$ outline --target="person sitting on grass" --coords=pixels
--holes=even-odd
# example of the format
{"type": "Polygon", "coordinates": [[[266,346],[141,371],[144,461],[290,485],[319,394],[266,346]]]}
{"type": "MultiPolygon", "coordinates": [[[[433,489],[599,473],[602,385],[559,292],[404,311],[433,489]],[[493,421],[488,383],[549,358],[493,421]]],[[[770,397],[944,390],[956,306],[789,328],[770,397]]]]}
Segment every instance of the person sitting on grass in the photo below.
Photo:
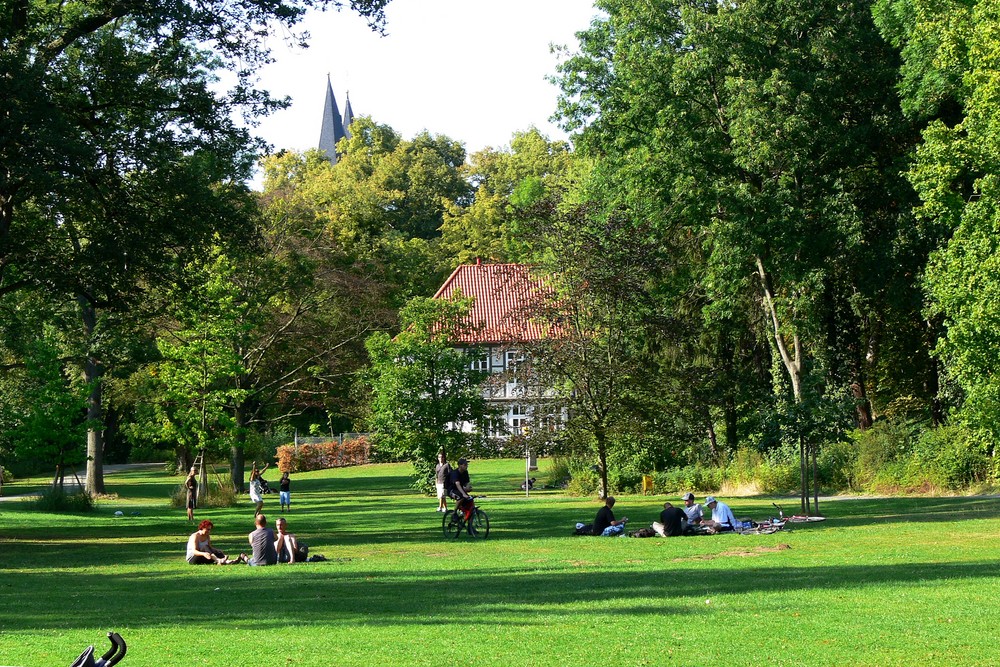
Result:
{"type": "Polygon", "coordinates": [[[605,501],[605,504],[598,512],[593,523],[592,534],[596,536],[621,536],[624,532],[624,528],[629,518],[624,517],[620,520],[616,520],[612,509],[616,501],[614,497],[608,496],[605,501]]]}
{"type": "Polygon", "coordinates": [[[706,506],[712,510],[712,519],[703,521],[702,525],[706,526],[712,533],[726,532],[733,531],[737,524],[735,516],[729,506],[722,502],[717,501],[712,495],[706,498],[706,506]]]}
{"type": "Polygon", "coordinates": [[[258,514],[255,518],[256,529],[247,536],[252,549],[252,554],[248,564],[255,566],[273,565],[277,563],[277,554],[275,548],[276,539],[273,531],[267,527],[267,520],[264,514],[258,514]]]}
{"type": "Polygon", "coordinates": [[[665,502],[661,513],[659,522],[653,522],[652,526],[656,533],[662,537],[671,537],[684,535],[687,525],[687,518],[684,511],[674,506],[669,502],[665,502]]]}
{"type": "Polygon", "coordinates": [[[278,563],[293,563],[305,561],[304,545],[300,545],[295,535],[287,532],[287,523],[284,517],[279,517],[276,522],[277,538],[274,543],[278,563]]]}
{"type": "Polygon", "coordinates": [[[685,505],[684,511],[686,515],[688,527],[700,524],[703,518],[703,512],[701,504],[695,504],[695,497],[693,493],[687,491],[682,498],[685,505]]]}
{"type": "Polygon", "coordinates": [[[210,520],[202,520],[199,525],[197,531],[190,536],[187,545],[186,559],[189,564],[197,565],[202,564],[218,564],[222,565],[246,562],[246,555],[242,554],[236,559],[229,559],[224,552],[212,546],[210,534],[214,526],[210,520]]]}

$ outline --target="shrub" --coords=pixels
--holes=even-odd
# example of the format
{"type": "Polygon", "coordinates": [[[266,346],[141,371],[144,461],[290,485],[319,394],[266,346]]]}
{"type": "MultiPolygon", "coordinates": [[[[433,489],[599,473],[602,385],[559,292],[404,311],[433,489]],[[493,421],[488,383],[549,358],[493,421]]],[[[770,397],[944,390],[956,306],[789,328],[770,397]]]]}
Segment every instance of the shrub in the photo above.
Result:
{"type": "Polygon", "coordinates": [[[966,429],[960,426],[949,425],[926,430],[919,437],[913,451],[913,464],[920,473],[922,483],[949,490],[958,490],[987,480],[990,470],[990,462],[985,445],[966,429]]]}
{"type": "Polygon", "coordinates": [[[570,468],[570,461],[562,457],[557,457],[552,460],[549,469],[547,479],[546,486],[553,488],[564,488],[569,482],[572,476],[570,468]]]}
{"type": "Polygon", "coordinates": [[[341,443],[337,441],[316,444],[286,445],[278,447],[277,453],[278,467],[280,471],[290,473],[366,464],[370,462],[369,458],[371,447],[367,437],[361,436],[346,440],[341,443]]]}
{"type": "Polygon", "coordinates": [[[833,490],[859,490],[858,469],[859,448],[855,440],[833,442],[823,445],[819,452],[817,460],[821,482],[833,490]]]}
{"type": "Polygon", "coordinates": [[[697,490],[714,492],[719,489],[722,476],[721,469],[698,465],[690,465],[654,473],[654,487],[659,492],[671,492],[679,494],[684,492],[697,490]]]}
{"type": "MultiPolygon", "coordinates": [[[[199,507],[208,507],[219,508],[236,506],[238,502],[238,495],[230,482],[219,478],[209,480],[207,492],[200,502],[199,507]]],[[[177,508],[186,508],[187,488],[182,484],[176,487],[170,498],[171,506],[177,508]]]]}
{"type": "Polygon", "coordinates": [[[42,491],[35,503],[36,509],[49,512],[89,512],[93,510],[93,499],[90,494],[83,490],[71,492],[67,492],[62,487],[50,486],[42,491]]]}

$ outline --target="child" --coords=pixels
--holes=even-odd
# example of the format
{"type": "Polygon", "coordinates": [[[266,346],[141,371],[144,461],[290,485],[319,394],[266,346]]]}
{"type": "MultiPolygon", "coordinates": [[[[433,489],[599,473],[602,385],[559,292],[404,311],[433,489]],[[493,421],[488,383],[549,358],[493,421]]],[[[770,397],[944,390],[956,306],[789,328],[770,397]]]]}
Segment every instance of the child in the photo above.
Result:
{"type": "Polygon", "coordinates": [[[290,485],[289,472],[285,471],[280,479],[279,496],[282,511],[289,510],[290,512],[290,485]]]}

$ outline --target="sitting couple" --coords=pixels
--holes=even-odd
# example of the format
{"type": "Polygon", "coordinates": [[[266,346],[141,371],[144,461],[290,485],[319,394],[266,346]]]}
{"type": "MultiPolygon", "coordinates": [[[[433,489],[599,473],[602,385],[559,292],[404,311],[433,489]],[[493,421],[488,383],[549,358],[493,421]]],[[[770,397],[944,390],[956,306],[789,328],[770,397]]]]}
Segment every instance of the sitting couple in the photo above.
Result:
{"type": "Polygon", "coordinates": [[[250,565],[273,565],[279,563],[291,563],[302,562],[306,560],[308,552],[306,545],[299,543],[295,535],[287,532],[287,521],[282,517],[276,521],[277,535],[267,526],[267,519],[262,513],[255,517],[256,529],[247,536],[252,552],[249,562],[250,565]]]}

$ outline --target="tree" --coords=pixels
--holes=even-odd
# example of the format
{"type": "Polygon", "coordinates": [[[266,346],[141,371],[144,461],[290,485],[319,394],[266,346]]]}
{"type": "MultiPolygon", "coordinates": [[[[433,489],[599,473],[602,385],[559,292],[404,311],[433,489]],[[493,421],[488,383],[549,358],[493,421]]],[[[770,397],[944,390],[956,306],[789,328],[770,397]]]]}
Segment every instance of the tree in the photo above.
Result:
{"type": "MultiPolygon", "coordinates": [[[[78,303],[85,335],[92,341],[83,375],[92,389],[88,411],[92,423],[103,417],[102,380],[105,370],[98,348],[100,310],[127,310],[139,292],[163,284],[174,255],[197,249],[215,232],[239,221],[255,144],[233,116],[242,109],[248,120],[281,104],[253,88],[254,72],[270,58],[264,39],[272,22],[293,26],[312,2],[248,2],[237,5],[214,0],[194,6],[184,2],[69,2],[54,4],[38,0],[16,0],[5,4],[0,29],[0,80],[4,81],[6,103],[0,121],[0,295],[37,285],[78,303]],[[221,94],[214,89],[215,73],[222,69],[235,74],[235,87],[221,94]]],[[[103,492],[101,428],[88,434],[88,491],[103,492]]],[[[356,0],[351,6],[379,24],[386,0],[356,0]]],[[[322,6],[340,6],[335,2],[318,2],[322,6]]]]}
{"type": "Polygon", "coordinates": [[[498,150],[487,148],[472,155],[464,170],[467,177],[475,186],[474,199],[466,206],[456,206],[446,210],[441,228],[441,244],[447,266],[473,262],[477,259],[499,262],[515,262],[523,259],[517,220],[525,218],[519,211],[542,199],[551,198],[563,187],[572,166],[573,157],[567,142],[550,140],[533,127],[526,131],[514,133],[508,148],[498,150]]]}
{"type": "MultiPolygon", "coordinates": [[[[833,304],[838,282],[861,257],[875,265],[866,245],[895,235],[907,223],[906,208],[884,193],[907,194],[897,175],[910,135],[887,91],[895,77],[896,55],[875,30],[868,3],[790,0],[731,4],[671,2],[638,5],[610,0],[600,3],[607,14],[581,35],[581,52],[562,63],[560,111],[570,129],[580,129],[577,146],[602,160],[598,169],[621,188],[615,204],[650,218],[666,234],[683,229],[703,240],[707,253],[698,281],[708,300],[703,312],[709,320],[725,317],[747,288],[767,315],[773,349],[793,404],[806,409],[814,403],[806,393],[831,394],[824,388],[837,382],[828,353],[830,313],[857,304],[833,304]]],[[[807,432],[812,419],[802,419],[797,430],[800,450],[803,511],[809,508],[808,460],[815,462],[818,435],[807,432]]]]}
{"type": "Polygon", "coordinates": [[[1000,227],[1000,142],[998,138],[1000,85],[996,30],[1000,20],[995,2],[942,2],[879,0],[874,11],[884,33],[902,51],[903,63],[899,85],[903,107],[911,117],[926,122],[916,159],[908,174],[922,201],[916,213],[919,227],[941,243],[926,269],[931,315],[942,321],[945,331],[936,350],[951,375],[965,393],[960,415],[984,436],[994,454],[1000,439],[1000,383],[993,372],[1000,360],[995,339],[1000,316],[1000,281],[997,277],[998,231],[1000,227]]]}
{"type": "Polygon", "coordinates": [[[487,373],[473,369],[472,361],[477,358],[475,351],[458,349],[451,343],[469,310],[469,303],[464,300],[444,301],[419,297],[409,301],[400,313],[401,331],[394,338],[381,332],[372,335],[366,342],[372,365],[366,375],[371,385],[371,408],[370,427],[378,448],[413,463],[416,475],[414,484],[417,488],[426,489],[431,482],[438,451],[462,452],[470,441],[484,436],[486,422],[495,415],[484,397],[483,386],[487,373]]]}
{"type": "Polygon", "coordinates": [[[644,432],[651,422],[643,422],[644,402],[655,393],[647,390],[653,377],[645,348],[644,319],[650,306],[648,272],[656,262],[656,246],[648,243],[648,232],[621,215],[602,215],[593,207],[580,207],[560,213],[549,203],[536,206],[529,245],[541,249],[536,267],[545,276],[553,291],[539,293],[526,314],[550,323],[550,335],[528,346],[532,373],[541,387],[552,387],[571,418],[565,427],[570,440],[583,441],[596,457],[601,479],[601,493],[604,498],[609,494],[608,471],[609,451],[626,435],[644,432]]]}

